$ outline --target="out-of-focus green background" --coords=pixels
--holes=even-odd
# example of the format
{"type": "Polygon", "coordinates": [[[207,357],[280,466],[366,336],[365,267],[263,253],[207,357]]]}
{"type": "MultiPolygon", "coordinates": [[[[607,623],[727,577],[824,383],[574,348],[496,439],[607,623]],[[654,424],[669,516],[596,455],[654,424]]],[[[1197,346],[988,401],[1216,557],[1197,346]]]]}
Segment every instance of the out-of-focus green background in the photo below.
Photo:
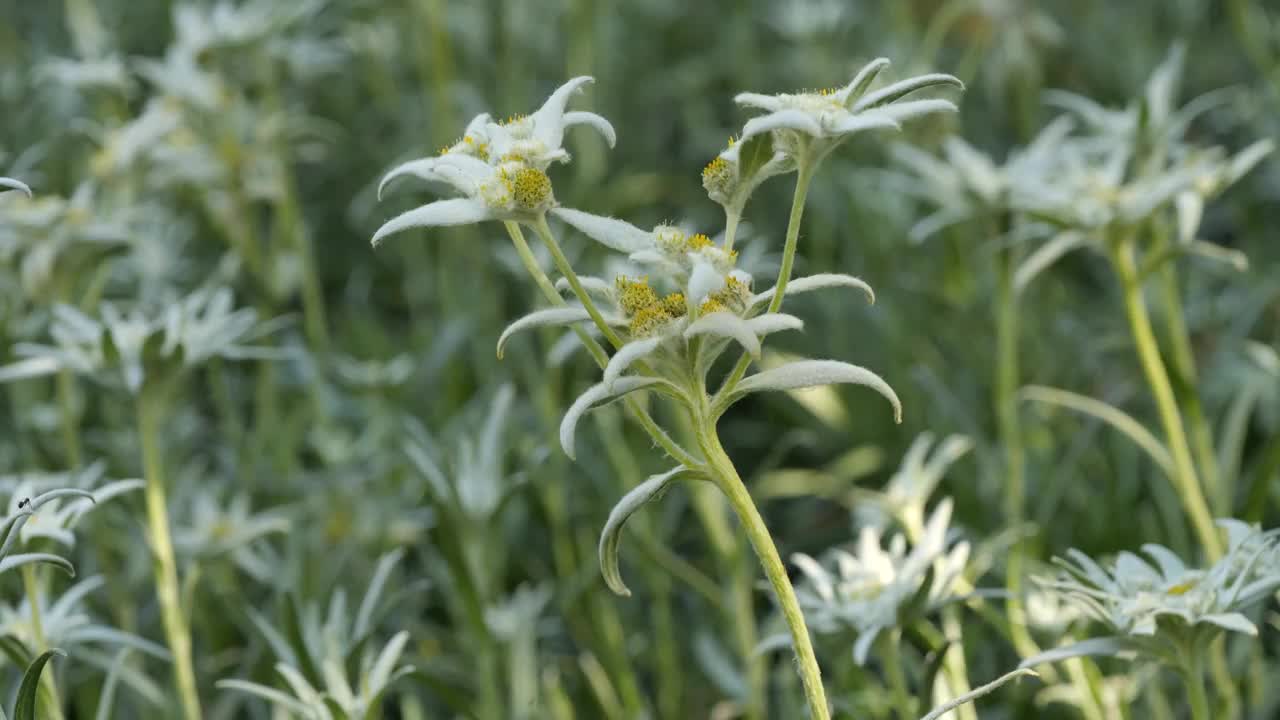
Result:
{"type": "MultiPolygon", "coordinates": [[[[588,73],[597,81],[571,103],[611,119],[619,138],[612,151],[590,132],[569,135],[573,164],[550,171],[561,204],[650,226],[665,219],[718,233],[722,215],[701,189],[699,172],[748,117],[733,95],[841,85],[868,59],[889,56],[892,78],[936,70],[965,80],[959,116],[925,119],[896,138],[931,150],[953,133],[1000,159],[1060,112],[1044,102],[1044,90],[1066,89],[1121,108],[1178,42],[1187,48],[1182,100],[1228,86],[1231,99],[1195,122],[1192,137],[1234,149],[1280,133],[1280,9],[1264,1],[795,0],[691,3],[677,0],[372,0],[176,4],[151,0],[0,0],[0,174],[27,181],[50,215],[32,220],[24,199],[0,199],[0,360],[12,361],[17,343],[47,340],[52,305],[153,304],[208,284],[232,288],[238,305],[293,320],[269,342],[289,352],[285,362],[220,362],[189,372],[165,430],[170,497],[203,694],[212,717],[274,718],[263,703],[213,685],[230,677],[286,688],[271,667],[281,657],[264,625],[292,641],[295,615],[353,614],[382,554],[401,549],[376,612],[370,648],[407,629],[405,661],[419,670],[386,693],[385,718],[728,718],[750,693],[739,641],[744,616],[763,636],[774,621],[768,592],[752,592],[760,572],[727,514],[717,535],[695,519],[690,494],[678,489],[629,529],[622,556],[633,598],[612,597],[599,577],[594,543],[614,500],[662,463],[646,438],[611,410],[584,424],[576,463],[554,441],[560,413],[597,374],[583,356],[549,362],[554,333],[518,338],[500,361],[493,344],[507,322],[541,304],[499,224],[405,234],[372,251],[368,237],[393,214],[435,196],[406,182],[380,203],[374,190],[387,168],[455,141],[472,115],[529,113],[565,78],[588,73]],[[507,383],[515,389],[499,443],[484,434],[487,411],[507,383]],[[457,492],[444,492],[406,446],[432,457],[457,492]],[[26,225],[7,219],[22,204],[26,225]]],[[[851,272],[877,288],[874,307],[839,292],[796,299],[808,330],[769,341],[774,352],[845,359],[880,372],[901,394],[907,420],[896,427],[878,399],[860,389],[755,396],[721,421],[725,443],[761,505],[784,556],[852,541],[854,488],[880,488],[918,432],[972,436],[977,450],[951,469],[941,489],[957,501],[954,525],[977,545],[993,542],[980,587],[1003,588],[1004,493],[991,399],[993,245],[980,226],[959,225],[922,244],[906,233],[930,208],[896,189],[886,139],[866,135],[835,154],[817,177],[800,239],[799,272],[851,272]]],[[[1073,546],[1099,554],[1158,540],[1191,557],[1197,551],[1169,487],[1127,439],[1076,415],[1028,405],[1020,417],[1028,445],[1028,528],[1037,562],[1073,546]]],[[[1246,338],[1274,347],[1280,338],[1280,166],[1269,160],[1209,207],[1202,235],[1250,256],[1247,273],[1210,266],[1187,271],[1186,304],[1209,417],[1226,423],[1247,367],[1240,350],[1246,338]]],[[[1022,299],[1024,380],[1102,397],[1156,426],[1102,260],[1081,253],[1053,268],[1022,299]]],[[[85,520],[70,554],[82,577],[101,574],[105,583],[79,605],[92,621],[161,640],[138,498],[123,498],[85,520]]],[[[53,380],[4,385],[0,473],[69,471],[53,380]]],[[[130,409],[117,390],[80,378],[70,392],[86,464],[99,459],[113,479],[140,474],[130,409]]],[[[1237,516],[1274,519],[1280,400],[1273,387],[1244,421],[1237,516]]],[[[749,207],[742,262],[760,278],[776,272],[791,188],[789,178],[766,184],[749,207]]],[[[109,717],[172,717],[167,664],[135,653],[109,717]]],[[[963,613],[965,659],[974,682],[1008,671],[1019,657],[984,614],[1002,612],[998,597],[963,613]]],[[[848,646],[823,647],[831,695],[858,717],[882,716],[876,671],[849,667],[848,646]]],[[[105,667],[71,654],[57,677],[71,717],[90,718],[102,702],[105,667]]],[[[982,717],[1079,717],[1025,682],[983,704],[982,717]]],[[[803,717],[792,662],[776,654],[764,659],[771,718],[803,717]]],[[[1239,682],[1258,718],[1275,713],[1274,657],[1239,682]]],[[[581,273],[604,273],[604,250],[567,231],[563,240],[581,273]]],[[[0,577],[0,622],[21,611],[21,586],[0,577]]],[[[1141,677],[1126,663],[1102,664],[1108,676],[1141,677]]],[[[1263,622],[1263,657],[1275,651],[1275,628],[1263,622]]],[[[332,637],[304,628],[317,653],[332,637]]],[[[91,652],[110,658],[113,645],[89,643],[91,652]]]]}

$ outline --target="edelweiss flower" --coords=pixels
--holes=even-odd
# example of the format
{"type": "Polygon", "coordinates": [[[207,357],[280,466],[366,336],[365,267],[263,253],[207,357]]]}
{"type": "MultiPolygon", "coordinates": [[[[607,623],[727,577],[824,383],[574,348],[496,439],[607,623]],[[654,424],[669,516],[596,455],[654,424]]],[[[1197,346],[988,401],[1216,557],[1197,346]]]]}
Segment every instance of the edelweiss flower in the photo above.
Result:
{"type": "Polygon", "coordinates": [[[973,448],[973,442],[965,436],[951,434],[935,447],[932,433],[922,432],[913,441],[904,456],[901,464],[882,492],[867,493],[867,502],[855,505],[855,514],[863,524],[883,527],[890,518],[896,518],[912,535],[921,534],[924,526],[926,504],[949,467],[973,448]]]}
{"type": "Polygon", "coordinates": [[[590,77],[582,76],[571,80],[556,90],[538,111],[529,116],[514,117],[501,124],[492,122],[488,114],[480,114],[470,122],[462,139],[443,150],[439,156],[409,161],[393,169],[383,178],[378,190],[379,198],[389,182],[406,175],[450,185],[466,197],[431,203],[405,213],[383,225],[372,238],[375,246],[385,237],[408,228],[467,224],[487,220],[530,220],[556,205],[546,170],[554,162],[568,162],[569,156],[562,146],[565,129],[575,125],[587,125],[596,129],[612,147],[617,139],[611,124],[601,116],[588,112],[566,112],[565,107],[570,96],[592,81],[590,77]]]}
{"type": "Polygon", "coordinates": [[[1106,567],[1073,548],[1064,559],[1055,560],[1065,571],[1054,578],[1036,578],[1041,587],[1053,591],[1114,632],[1113,636],[1093,639],[1049,651],[1022,662],[1026,666],[1077,656],[1135,651],[1177,663],[1188,646],[1201,647],[1223,630],[1257,635],[1257,627],[1241,612],[1271,597],[1280,586],[1280,530],[1261,531],[1237,520],[1222,520],[1218,523],[1228,531],[1229,547],[1225,555],[1209,568],[1190,568],[1170,550],[1158,544],[1145,544],[1142,550],[1149,560],[1129,552],[1122,552],[1106,567]]]}
{"type": "Polygon", "coordinates": [[[793,554],[792,561],[808,582],[797,589],[797,595],[814,632],[831,634],[851,629],[858,634],[853,650],[854,661],[864,665],[871,646],[881,631],[900,625],[958,599],[957,584],[969,559],[970,547],[967,541],[951,544],[947,535],[953,504],[949,498],[942,501],[930,516],[918,543],[908,553],[906,536],[899,534],[892,538],[887,549],[882,546],[881,530],[873,527],[862,528],[854,554],[838,548],[828,552],[829,561],[826,565],[803,553],[793,554]]]}
{"type": "Polygon", "coordinates": [[[844,88],[794,94],[765,95],[754,93],[741,93],[734,99],[741,105],[765,110],[768,114],[752,119],[744,127],[739,143],[761,133],[776,132],[778,149],[794,157],[798,156],[809,140],[815,141],[814,152],[817,157],[823,156],[849,136],[865,130],[883,128],[898,129],[900,121],[923,115],[957,110],[955,104],[946,100],[932,99],[898,102],[915,91],[934,86],[949,85],[963,89],[963,83],[951,75],[933,73],[906,79],[872,92],[867,92],[877,76],[890,64],[886,58],[879,58],[864,66],[844,88]]]}

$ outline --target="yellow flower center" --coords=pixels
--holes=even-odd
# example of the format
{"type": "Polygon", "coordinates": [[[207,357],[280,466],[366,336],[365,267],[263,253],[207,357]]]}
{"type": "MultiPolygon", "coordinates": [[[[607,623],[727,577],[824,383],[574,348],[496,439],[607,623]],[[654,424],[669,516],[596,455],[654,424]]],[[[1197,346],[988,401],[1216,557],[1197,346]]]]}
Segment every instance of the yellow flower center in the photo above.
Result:
{"type": "Polygon", "coordinates": [[[648,335],[658,330],[674,317],[660,303],[656,303],[639,309],[631,318],[629,328],[630,334],[634,337],[640,337],[648,335]]]}
{"type": "Polygon", "coordinates": [[[616,285],[619,296],[619,305],[628,316],[635,315],[643,309],[658,304],[659,300],[656,293],[648,283],[648,277],[643,277],[637,280],[633,280],[624,276],[619,276],[616,281],[616,285]]]}
{"type": "Polygon", "coordinates": [[[663,297],[661,302],[663,309],[667,311],[672,317],[683,317],[687,312],[687,303],[685,295],[679,292],[673,292],[663,297]]]}
{"type": "Polygon", "coordinates": [[[526,210],[535,210],[543,208],[551,197],[552,187],[549,177],[543,172],[534,168],[525,167],[518,170],[510,180],[510,185],[514,201],[519,208],[526,210]]]}

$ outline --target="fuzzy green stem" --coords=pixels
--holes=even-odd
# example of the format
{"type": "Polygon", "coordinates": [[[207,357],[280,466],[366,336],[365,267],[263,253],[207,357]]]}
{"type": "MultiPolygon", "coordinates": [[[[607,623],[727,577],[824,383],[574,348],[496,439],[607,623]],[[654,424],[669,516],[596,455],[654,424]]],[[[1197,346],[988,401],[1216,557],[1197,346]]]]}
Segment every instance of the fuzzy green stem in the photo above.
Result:
{"type": "MultiPolygon", "coordinates": [[[[699,464],[698,460],[678,445],[656,422],[634,397],[627,396],[624,400],[624,404],[654,441],[677,462],[692,467],[699,464]]],[[[513,222],[507,222],[506,227],[526,269],[534,279],[548,301],[555,305],[566,305],[563,298],[539,266],[528,245],[519,226],[513,222]]],[[[598,342],[575,325],[574,330],[600,368],[604,368],[608,361],[608,355],[598,342]]],[[[591,301],[573,273],[572,286],[576,292],[582,290],[579,300],[591,301]]],[[[553,243],[554,239],[543,219],[542,224],[553,243]]]]}
{"type": "Polygon", "coordinates": [[[572,267],[547,223],[545,214],[538,216],[534,224],[534,229],[551,253],[556,266],[601,332],[615,348],[621,347],[623,342],[616,332],[605,320],[592,299],[583,287],[576,273],[572,267]]]}
{"type": "Polygon", "coordinates": [[[145,498],[157,593],[166,639],[172,655],[176,682],[186,720],[200,720],[202,715],[192,657],[191,636],[181,604],[178,578],[167,507],[160,434],[164,411],[163,388],[146,384],[138,398],[138,423],[145,483],[145,498]]]}
{"type": "Polygon", "coordinates": [[[61,370],[56,377],[56,390],[60,416],[62,437],[68,469],[76,470],[82,466],[82,453],[79,435],[78,418],[75,411],[74,402],[75,378],[70,370],[61,370]]]}
{"type": "MultiPolygon", "coordinates": [[[[36,654],[42,653],[50,649],[43,627],[39,599],[39,588],[35,565],[27,564],[20,569],[30,611],[32,633],[36,646],[36,654]]],[[[51,667],[41,674],[40,683],[41,704],[43,709],[42,717],[46,717],[52,720],[60,720],[64,717],[53,671],[51,667]]]]}
{"type": "Polygon", "coordinates": [[[901,720],[913,720],[917,717],[915,713],[913,699],[908,689],[903,671],[901,649],[901,631],[898,627],[882,635],[881,642],[883,657],[883,667],[890,691],[894,708],[901,720]]]}
{"type": "Polygon", "coordinates": [[[1191,720],[1208,720],[1212,717],[1210,710],[1204,679],[1203,662],[1198,652],[1192,650],[1187,653],[1184,675],[1186,681],[1188,702],[1191,720]]]}
{"type": "MultiPolygon", "coordinates": [[[[766,312],[773,313],[780,309],[792,271],[798,242],[798,237],[810,183],[816,164],[802,154],[798,163],[797,176],[785,239],[782,261],[775,287],[775,293],[766,312]]],[[[751,356],[744,352],[717,394],[720,397],[726,397],[743,377],[751,362],[751,356]]]]}
{"type": "Polygon", "coordinates": [[[709,465],[715,482],[728,499],[761,563],[774,592],[780,609],[790,632],[809,709],[813,720],[830,720],[830,713],[822,682],[820,670],[801,608],[785,567],[766,525],[732,462],[724,450],[710,419],[699,418],[698,440],[709,465]]]}
{"type": "Polygon", "coordinates": [[[726,215],[725,236],[723,242],[725,251],[732,251],[741,217],[741,209],[726,209],[726,215]]]}
{"type": "Polygon", "coordinates": [[[1123,241],[1114,249],[1113,259],[1121,285],[1124,305],[1138,356],[1155,400],[1174,464],[1174,483],[1187,513],[1209,559],[1214,561],[1222,555],[1222,545],[1198,479],[1185,431],[1167,370],[1159,352],[1142,292],[1134,250],[1129,242],[1123,241]]]}

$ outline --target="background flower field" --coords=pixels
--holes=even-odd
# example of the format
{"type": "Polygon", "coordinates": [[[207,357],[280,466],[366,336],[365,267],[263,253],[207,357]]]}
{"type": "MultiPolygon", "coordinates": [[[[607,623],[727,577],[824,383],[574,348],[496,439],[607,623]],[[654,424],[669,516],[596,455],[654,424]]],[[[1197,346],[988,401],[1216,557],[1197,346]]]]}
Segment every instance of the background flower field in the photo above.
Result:
{"type": "MultiPolygon", "coordinates": [[[[916,718],[1042,653],[1083,640],[1090,656],[1032,662],[1040,677],[1018,679],[955,711],[958,718],[1272,717],[1279,711],[1276,535],[1280,478],[1280,165],[1268,151],[1280,134],[1280,10],[1261,0],[1034,3],[1014,0],[796,0],[689,3],[675,0],[255,0],[172,3],[155,0],[0,0],[0,176],[10,180],[0,201],[0,528],[0,708],[17,718],[500,718],[808,718],[785,623],[746,535],[712,483],[677,483],[627,521],[607,585],[597,558],[618,499],[672,464],[618,403],[581,417],[567,457],[561,417],[601,373],[564,329],[540,327],[495,346],[510,322],[547,304],[499,222],[406,230],[372,248],[369,240],[391,218],[438,197],[418,182],[379,187],[390,169],[454,146],[479,112],[501,119],[530,114],[571,77],[593,76],[569,107],[606,117],[617,135],[577,128],[563,138],[572,162],[547,169],[558,204],[650,228],[665,222],[722,242],[724,214],[699,174],[758,111],[734,104],[735,95],[838,88],[879,56],[893,59],[880,84],[933,72],[954,74],[965,88],[932,93],[960,107],[847,139],[815,176],[799,233],[795,278],[847,272],[875,287],[875,304],[851,289],[787,295],[807,331],[771,334],[756,365],[768,371],[800,357],[844,359],[875,371],[901,399],[903,422],[868,388],[843,385],[747,395],[719,419],[719,436],[785,560],[813,637],[833,718],[916,718]],[[1155,238],[1130,265],[1127,230],[1155,238]],[[1134,330],[1137,305],[1149,308],[1152,344],[1134,330]],[[1152,376],[1157,359],[1168,369],[1168,406],[1152,376]],[[1170,416],[1185,424],[1186,464],[1170,416]],[[630,597],[612,594],[619,570],[630,597]]],[[[765,291],[783,263],[793,179],[763,182],[736,228],[735,261],[765,291]]],[[[567,259],[584,277],[629,271],[575,215],[549,213],[567,259]]],[[[556,278],[557,259],[530,233],[536,264],[556,278]]],[[[679,443],[699,430],[655,411],[679,443]]]]}

